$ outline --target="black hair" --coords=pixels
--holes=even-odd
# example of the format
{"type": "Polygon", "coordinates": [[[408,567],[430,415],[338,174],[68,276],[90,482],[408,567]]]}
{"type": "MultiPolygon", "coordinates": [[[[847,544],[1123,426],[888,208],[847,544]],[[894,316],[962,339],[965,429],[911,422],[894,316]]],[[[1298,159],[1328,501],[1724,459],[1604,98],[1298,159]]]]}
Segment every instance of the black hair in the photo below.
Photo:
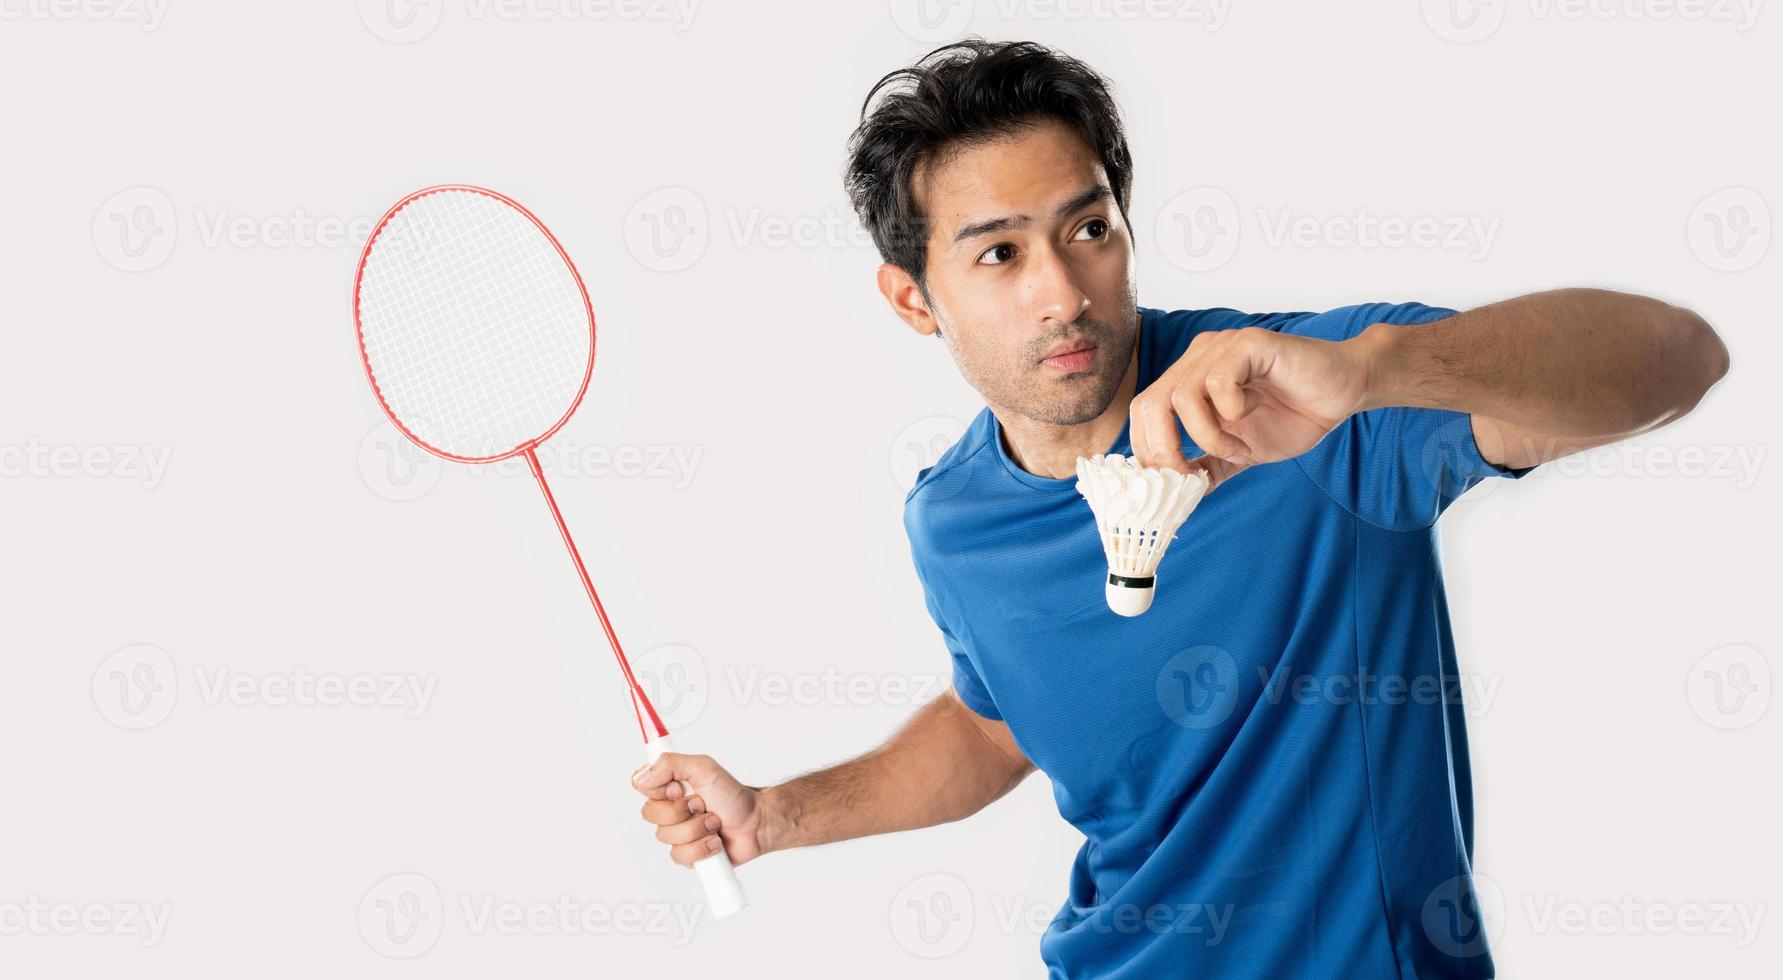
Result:
{"type": "Polygon", "coordinates": [[[883,260],[907,271],[924,288],[927,224],[914,195],[913,182],[918,170],[946,152],[1011,134],[1041,119],[1054,119],[1075,131],[1100,160],[1123,218],[1129,205],[1132,162],[1121,119],[1107,80],[1084,63],[1034,42],[993,42],[970,37],[934,50],[911,66],[887,74],[874,85],[863,104],[861,122],[849,139],[844,182],[858,217],[871,234],[883,260]]]}

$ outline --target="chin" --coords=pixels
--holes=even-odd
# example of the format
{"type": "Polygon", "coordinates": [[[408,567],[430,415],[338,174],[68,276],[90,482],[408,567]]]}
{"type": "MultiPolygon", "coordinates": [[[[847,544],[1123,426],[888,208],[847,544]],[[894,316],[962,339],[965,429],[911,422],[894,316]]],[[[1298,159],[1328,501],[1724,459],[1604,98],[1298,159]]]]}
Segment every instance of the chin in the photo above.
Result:
{"type": "Polygon", "coordinates": [[[1070,392],[1034,405],[1033,410],[1022,413],[1029,418],[1052,425],[1079,425],[1095,420],[1107,410],[1111,398],[1084,398],[1082,392],[1070,392]]]}

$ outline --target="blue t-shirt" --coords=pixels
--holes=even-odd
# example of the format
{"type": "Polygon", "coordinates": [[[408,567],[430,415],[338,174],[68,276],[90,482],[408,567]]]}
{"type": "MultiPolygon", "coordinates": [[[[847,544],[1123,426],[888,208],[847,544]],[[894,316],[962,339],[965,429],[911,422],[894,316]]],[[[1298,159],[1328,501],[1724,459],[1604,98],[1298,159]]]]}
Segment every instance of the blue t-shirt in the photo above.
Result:
{"type": "MultiPolygon", "coordinates": [[[[1073,484],[1027,474],[1008,455],[997,420],[987,409],[909,493],[904,519],[929,609],[952,653],[957,696],[979,714],[1006,722],[1026,756],[1051,778],[1059,813],[1086,836],[1072,869],[1068,897],[1040,943],[1051,975],[1067,977],[1368,978],[1491,977],[1471,882],[1472,810],[1464,716],[1434,526],[1444,507],[1484,476],[1509,475],[1481,458],[1465,413],[1388,407],[1354,415],[1299,458],[1244,470],[1203,500],[1160,563],[1154,606],[1139,618],[1116,617],[1103,599],[1107,568],[1089,508],[1073,484]]],[[[1332,341],[1351,338],[1373,323],[1417,324],[1453,313],[1417,304],[1374,304],[1319,313],[1247,314],[1232,310],[1140,311],[1139,386],[1143,391],[1204,331],[1256,326],[1332,341]]],[[[1109,451],[1132,452],[1126,431],[1109,451]]]]}

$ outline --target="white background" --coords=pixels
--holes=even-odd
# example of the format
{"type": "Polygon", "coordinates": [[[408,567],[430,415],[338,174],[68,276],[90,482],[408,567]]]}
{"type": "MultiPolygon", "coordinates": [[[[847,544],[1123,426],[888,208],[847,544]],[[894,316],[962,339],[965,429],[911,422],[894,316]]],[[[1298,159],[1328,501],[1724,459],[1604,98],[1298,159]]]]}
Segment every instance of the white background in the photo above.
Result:
{"type": "Polygon", "coordinates": [[[681,926],[700,896],[640,823],[626,776],[640,759],[622,688],[545,511],[524,470],[470,471],[416,456],[381,425],[351,340],[350,278],[367,225],[404,192],[439,181],[481,182],[516,196],[549,223],[585,273],[601,329],[595,385],[546,463],[620,632],[690,747],[713,750],[747,782],[768,783],[870,747],[945,679],[947,657],[922,607],[899,520],[903,488],[979,407],[939,346],[901,328],[871,285],[877,258],[850,216],[838,179],[844,141],[872,81],[960,32],[1044,40],[1088,60],[1116,82],[1138,163],[1132,213],[1144,306],[1316,309],[1376,299],[1465,306],[1566,283],[1629,288],[1695,307],[1723,333],[1735,367],[1693,416],[1634,445],[1469,497],[1452,509],[1442,532],[1462,664],[1473,682],[1479,868],[1504,976],[1776,976],[1783,964],[1776,766],[1783,711],[1766,711],[1778,656],[1777,328],[1783,157],[1772,105],[1783,82],[1780,12],[1631,0],[1584,9],[1531,0],[1464,5],[1092,0],[644,5],[158,2],[152,7],[0,0],[6,202],[0,222],[0,598],[6,613],[0,680],[0,971],[9,976],[490,976],[1027,976],[1042,973],[1036,948],[1080,838],[1057,817],[1043,777],[966,823],[769,858],[743,869],[755,906],[735,921],[681,926]],[[298,676],[342,685],[362,675],[430,690],[425,704],[310,704],[285,689],[298,676]],[[1359,237],[1378,218],[1492,229],[1492,237],[1421,244],[1359,237]],[[144,903],[169,917],[153,937],[104,918],[144,903]],[[510,905],[531,916],[517,934],[481,917],[510,905]]]}

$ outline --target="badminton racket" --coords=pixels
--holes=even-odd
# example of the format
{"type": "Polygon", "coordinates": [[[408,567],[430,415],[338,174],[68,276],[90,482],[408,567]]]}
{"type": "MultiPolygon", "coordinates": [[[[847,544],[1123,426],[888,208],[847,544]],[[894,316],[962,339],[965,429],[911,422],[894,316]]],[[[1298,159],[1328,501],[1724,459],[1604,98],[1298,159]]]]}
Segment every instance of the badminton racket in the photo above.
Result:
{"type": "MultiPolygon", "coordinates": [[[[540,465],[537,449],[566,423],[587,390],[594,360],[595,322],[585,288],[567,253],[534,214],[503,194],[465,184],[425,188],[402,199],[378,222],[362,254],[355,279],[354,314],[362,362],[378,402],[397,430],[427,453],[463,464],[485,464],[522,456],[536,480],[626,682],[649,762],[674,749],[668,731],[635,677],[540,465]]],[[[748,904],[727,854],[722,850],[695,863],[713,916],[722,919],[748,904]]]]}

